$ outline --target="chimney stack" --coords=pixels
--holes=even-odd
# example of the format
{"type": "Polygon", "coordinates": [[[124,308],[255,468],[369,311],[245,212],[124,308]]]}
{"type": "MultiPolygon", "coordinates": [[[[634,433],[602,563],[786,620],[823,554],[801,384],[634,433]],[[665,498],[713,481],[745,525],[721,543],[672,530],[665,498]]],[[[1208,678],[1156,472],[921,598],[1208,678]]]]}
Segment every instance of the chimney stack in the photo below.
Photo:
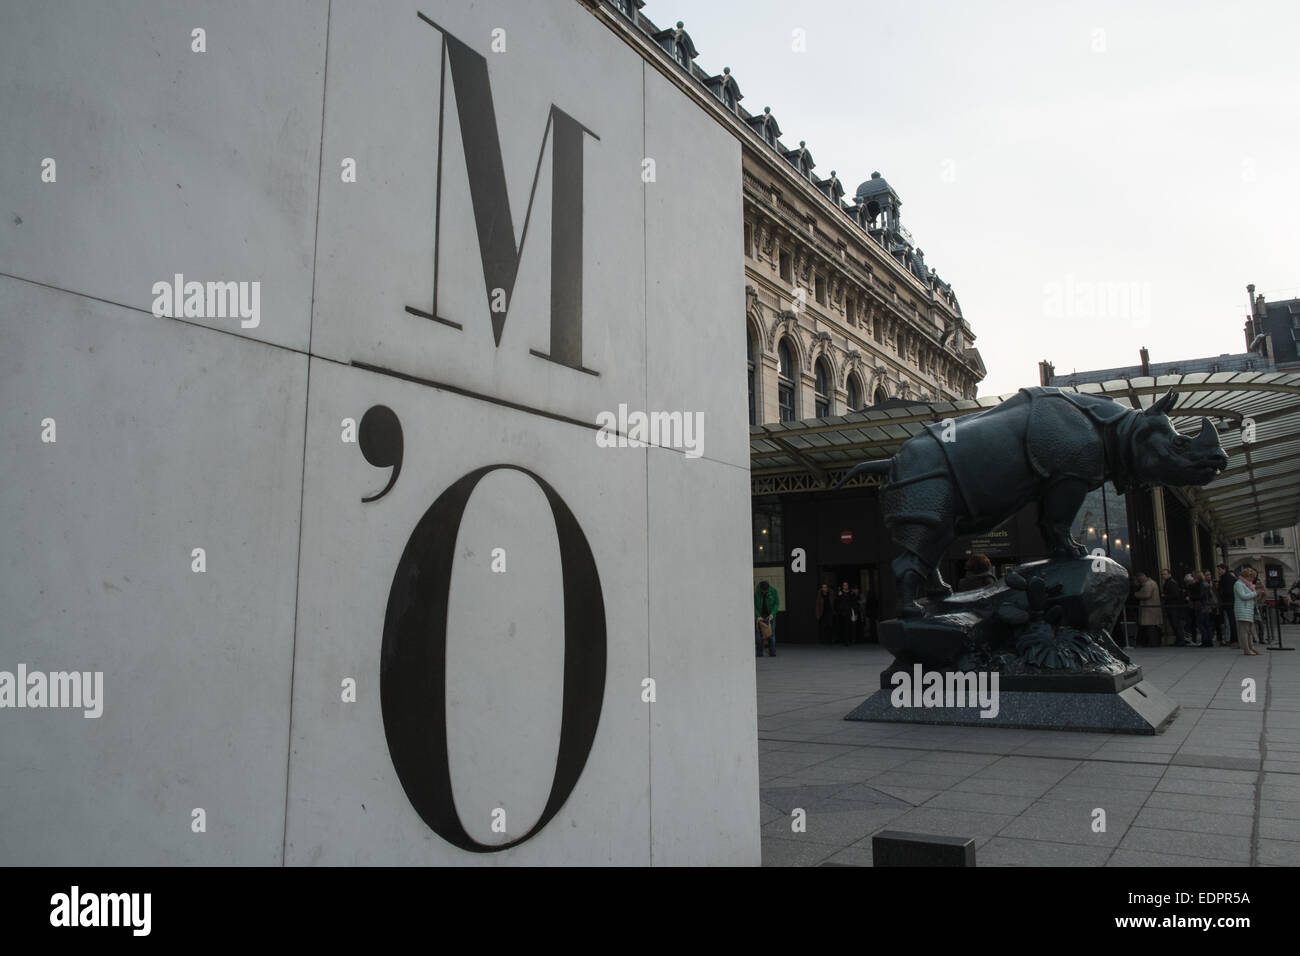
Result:
{"type": "Polygon", "coordinates": [[[1150,362],[1148,349],[1142,346],[1139,351],[1141,363],[1142,376],[1146,377],[1150,375],[1150,362]]]}
{"type": "Polygon", "coordinates": [[[1052,379],[1055,375],[1054,365],[1048,361],[1044,360],[1039,362],[1040,380],[1040,386],[1049,386],[1052,379]]]}

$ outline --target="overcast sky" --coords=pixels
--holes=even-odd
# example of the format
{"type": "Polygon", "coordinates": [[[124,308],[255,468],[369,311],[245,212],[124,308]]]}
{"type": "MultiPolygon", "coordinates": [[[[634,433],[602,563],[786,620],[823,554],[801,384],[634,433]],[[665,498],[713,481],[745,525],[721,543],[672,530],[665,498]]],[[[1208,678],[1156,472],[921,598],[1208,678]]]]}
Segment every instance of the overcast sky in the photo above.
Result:
{"type": "Polygon", "coordinates": [[[1300,2],[1204,2],[917,0],[888,3],[836,0],[648,0],[643,12],[663,28],[681,19],[700,53],[696,63],[713,74],[730,65],[751,113],[770,105],[789,147],[805,139],[823,178],[835,169],[851,195],[877,169],[902,197],[901,219],[940,276],[953,285],[989,372],[979,394],[999,394],[1037,383],[1037,361],[1048,358],[1063,372],[1136,364],[1143,344],[1157,362],[1245,351],[1246,283],[1272,299],[1300,296],[1300,2]],[[807,50],[794,51],[801,29],[807,50]]]}

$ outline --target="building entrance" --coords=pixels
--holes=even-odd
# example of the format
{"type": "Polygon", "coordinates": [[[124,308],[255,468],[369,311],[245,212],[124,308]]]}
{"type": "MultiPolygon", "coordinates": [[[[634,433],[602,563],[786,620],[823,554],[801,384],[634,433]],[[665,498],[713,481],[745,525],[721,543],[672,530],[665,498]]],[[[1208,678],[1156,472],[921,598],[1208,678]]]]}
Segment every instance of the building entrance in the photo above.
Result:
{"type": "Polygon", "coordinates": [[[878,570],[877,564],[820,565],[818,587],[825,583],[831,596],[830,622],[825,614],[819,624],[818,640],[823,643],[831,642],[849,644],[878,641],[876,629],[881,613],[878,570]],[[843,584],[848,584],[849,596],[846,600],[839,597],[843,584]]]}

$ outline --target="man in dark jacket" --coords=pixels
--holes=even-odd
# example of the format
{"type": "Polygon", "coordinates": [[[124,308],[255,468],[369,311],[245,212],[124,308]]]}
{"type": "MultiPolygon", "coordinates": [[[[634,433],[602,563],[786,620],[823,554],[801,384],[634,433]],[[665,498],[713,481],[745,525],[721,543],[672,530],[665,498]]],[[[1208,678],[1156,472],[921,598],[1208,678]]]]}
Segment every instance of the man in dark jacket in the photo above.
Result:
{"type": "Polygon", "coordinates": [[[1233,612],[1234,598],[1234,587],[1237,579],[1224,564],[1218,564],[1216,568],[1219,575],[1217,586],[1218,590],[1221,612],[1226,615],[1228,631],[1230,637],[1229,642],[1220,642],[1221,646],[1237,646],[1238,640],[1237,623],[1233,612]]]}
{"type": "Polygon", "coordinates": [[[1211,588],[1202,575],[1199,571],[1185,577],[1186,594],[1191,606],[1192,621],[1189,630],[1192,646],[1203,647],[1212,647],[1214,643],[1213,634],[1213,623],[1211,619],[1211,588]]]}
{"type": "Polygon", "coordinates": [[[831,643],[833,636],[833,626],[834,614],[833,609],[834,597],[827,583],[823,582],[818,593],[815,604],[815,616],[817,621],[819,641],[823,643],[831,643]]]}
{"type": "Polygon", "coordinates": [[[848,646],[850,642],[852,611],[855,605],[854,599],[850,593],[848,583],[843,581],[839,591],[835,597],[834,611],[835,617],[835,636],[836,642],[848,646]]]}
{"type": "Polygon", "coordinates": [[[1186,599],[1181,585],[1168,569],[1162,569],[1162,596],[1168,621],[1175,637],[1175,646],[1185,647],[1188,643],[1185,636],[1185,628],[1187,605],[1186,599]]]}

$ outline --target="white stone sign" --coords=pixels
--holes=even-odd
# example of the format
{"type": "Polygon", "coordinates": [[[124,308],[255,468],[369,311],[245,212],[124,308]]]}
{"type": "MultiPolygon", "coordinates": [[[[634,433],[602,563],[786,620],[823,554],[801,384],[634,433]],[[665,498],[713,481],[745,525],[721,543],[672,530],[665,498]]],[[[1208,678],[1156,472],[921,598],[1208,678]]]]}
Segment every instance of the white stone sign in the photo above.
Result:
{"type": "Polygon", "coordinates": [[[739,144],[577,0],[200,4],[158,1],[123,8],[58,2],[0,10],[0,88],[7,90],[0,159],[0,436],[5,452],[0,508],[0,864],[758,864],[759,841],[743,337],[739,144]]]}

